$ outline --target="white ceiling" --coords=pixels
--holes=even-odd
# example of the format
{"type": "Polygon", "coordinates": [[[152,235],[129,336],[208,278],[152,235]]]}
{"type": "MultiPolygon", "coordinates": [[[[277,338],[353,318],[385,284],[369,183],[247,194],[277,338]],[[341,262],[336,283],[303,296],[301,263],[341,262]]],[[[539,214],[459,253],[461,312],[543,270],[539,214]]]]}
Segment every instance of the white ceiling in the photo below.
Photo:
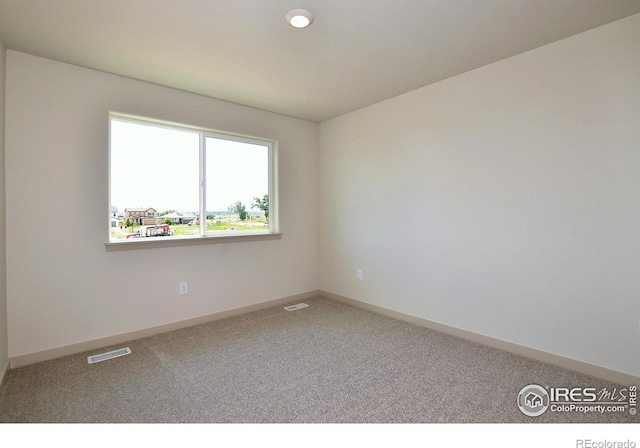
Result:
{"type": "Polygon", "coordinates": [[[397,95],[640,12],[640,0],[0,0],[0,36],[7,48],[60,61],[159,84],[312,121],[319,122],[397,95]],[[293,8],[305,8],[313,12],[316,21],[307,30],[296,30],[285,23],[284,14],[293,8]]]}

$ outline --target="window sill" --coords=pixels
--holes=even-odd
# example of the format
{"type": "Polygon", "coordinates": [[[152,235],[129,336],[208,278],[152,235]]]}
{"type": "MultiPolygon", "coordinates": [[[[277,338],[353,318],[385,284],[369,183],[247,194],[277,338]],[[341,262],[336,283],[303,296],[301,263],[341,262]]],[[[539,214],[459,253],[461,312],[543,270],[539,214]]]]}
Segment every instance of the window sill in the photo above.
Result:
{"type": "Polygon", "coordinates": [[[211,236],[195,236],[181,238],[179,237],[166,237],[144,238],[122,241],[107,242],[105,245],[106,251],[112,251],[131,250],[155,248],[168,247],[175,247],[238,242],[242,242],[268,240],[281,239],[282,233],[245,233],[243,234],[230,234],[211,236]]]}

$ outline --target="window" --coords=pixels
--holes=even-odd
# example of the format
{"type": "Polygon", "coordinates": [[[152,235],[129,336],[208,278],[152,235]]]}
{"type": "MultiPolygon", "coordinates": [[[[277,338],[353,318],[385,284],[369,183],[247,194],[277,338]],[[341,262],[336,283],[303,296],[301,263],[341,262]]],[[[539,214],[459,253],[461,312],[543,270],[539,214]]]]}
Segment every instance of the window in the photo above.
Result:
{"type": "Polygon", "coordinates": [[[233,237],[277,234],[274,186],[275,141],[234,135],[190,127],[139,119],[118,115],[110,115],[109,243],[133,243],[137,242],[201,240],[205,237],[233,237]]]}

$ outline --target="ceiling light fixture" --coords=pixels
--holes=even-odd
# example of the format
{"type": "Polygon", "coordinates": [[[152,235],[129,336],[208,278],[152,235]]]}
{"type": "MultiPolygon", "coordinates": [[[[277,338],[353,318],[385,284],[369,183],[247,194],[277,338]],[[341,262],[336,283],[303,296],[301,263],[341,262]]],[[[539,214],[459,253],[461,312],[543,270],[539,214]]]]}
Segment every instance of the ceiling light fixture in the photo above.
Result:
{"type": "Polygon", "coordinates": [[[314,18],[311,12],[303,9],[295,9],[288,12],[285,16],[288,23],[295,28],[301,29],[307,27],[313,23],[314,18]]]}

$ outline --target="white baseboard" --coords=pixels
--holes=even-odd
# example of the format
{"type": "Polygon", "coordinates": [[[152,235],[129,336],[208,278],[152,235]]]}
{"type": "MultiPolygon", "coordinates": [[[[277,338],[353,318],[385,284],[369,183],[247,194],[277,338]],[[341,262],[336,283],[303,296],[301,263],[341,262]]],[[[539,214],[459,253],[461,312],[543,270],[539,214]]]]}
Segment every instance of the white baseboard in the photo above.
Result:
{"type": "Polygon", "coordinates": [[[8,361],[4,366],[0,367],[0,393],[1,393],[8,376],[8,371],[10,367],[10,363],[8,361]]]}
{"type": "Polygon", "coordinates": [[[634,385],[640,385],[640,377],[627,373],[618,371],[551,353],[473,332],[393,310],[326,291],[319,291],[322,296],[393,318],[414,324],[474,342],[540,361],[546,363],[625,386],[634,385]]]}
{"type": "Polygon", "coordinates": [[[265,302],[145,329],[23,355],[10,358],[9,363],[0,374],[0,388],[6,379],[9,368],[13,368],[97,349],[192,326],[206,323],[259,310],[309,299],[316,296],[322,296],[393,318],[492,347],[567,369],[622,385],[640,385],[640,377],[627,373],[618,371],[510,342],[418,317],[323,290],[315,290],[265,302]]]}
{"type": "Polygon", "coordinates": [[[320,295],[320,291],[316,290],[282,298],[212,314],[140,330],[65,346],[17,356],[10,358],[9,368],[14,368],[84,352],[131,341],[179,329],[202,324],[263,309],[308,299],[320,295]]]}

